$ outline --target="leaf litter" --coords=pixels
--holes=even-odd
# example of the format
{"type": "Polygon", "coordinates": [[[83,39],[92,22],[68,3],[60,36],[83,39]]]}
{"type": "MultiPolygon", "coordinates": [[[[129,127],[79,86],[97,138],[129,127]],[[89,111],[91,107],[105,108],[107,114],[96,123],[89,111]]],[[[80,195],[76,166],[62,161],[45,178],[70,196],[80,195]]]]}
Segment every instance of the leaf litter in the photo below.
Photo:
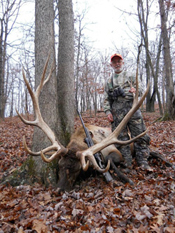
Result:
{"type": "MultiPolygon", "coordinates": [[[[117,180],[111,184],[107,184],[100,173],[95,176],[91,176],[75,186],[75,189],[70,192],[63,192],[58,194],[53,187],[46,188],[36,183],[32,186],[26,185],[22,185],[15,187],[0,185],[0,233],[8,233],[12,232],[23,233],[35,232],[39,233],[76,232],[74,233],[85,232],[134,233],[150,232],[171,233],[175,233],[175,171],[170,167],[166,167],[164,163],[153,158],[149,162],[154,171],[148,172],[141,170],[135,165],[128,176],[134,181],[134,187],[128,184],[124,184],[117,180]]],[[[25,135],[28,145],[30,145],[32,141],[33,128],[25,125],[16,117],[12,117],[0,122],[0,129],[1,133],[0,140],[0,179],[16,170],[26,160],[27,156],[23,149],[22,140],[22,136],[25,135]]],[[[156,113],[144,113],[144,118],[147,128],[149,125],[149,134],[151,138],[151,142],[150,149],[159,152],[167,160],[175,165],[175,121],[159,122],[152,123],[157,117],[156,113]]],[[[97,117],[89,117],[89,114],[84,114],[83,116],[85,123],[95,124],[104,127],[109,125],[106,118],[103,113],[98,113],[97,117]]],[[[81,126],[77,117],[75,127],[81,126]]]]}

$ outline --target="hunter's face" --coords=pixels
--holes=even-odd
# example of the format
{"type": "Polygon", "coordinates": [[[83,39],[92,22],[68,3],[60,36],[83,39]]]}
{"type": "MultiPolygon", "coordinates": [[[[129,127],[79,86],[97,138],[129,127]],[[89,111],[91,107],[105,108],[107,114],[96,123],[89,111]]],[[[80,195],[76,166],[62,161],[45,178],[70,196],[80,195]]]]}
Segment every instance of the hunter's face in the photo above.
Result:
{"type": "Polygon", "coordinates": [[[122,72],[123,68],[123,64],[124,64],[123,60],[119,57],[114,57],[111,62],[111,66],[114,70],[115,73],[119,73],[122,72]]]}

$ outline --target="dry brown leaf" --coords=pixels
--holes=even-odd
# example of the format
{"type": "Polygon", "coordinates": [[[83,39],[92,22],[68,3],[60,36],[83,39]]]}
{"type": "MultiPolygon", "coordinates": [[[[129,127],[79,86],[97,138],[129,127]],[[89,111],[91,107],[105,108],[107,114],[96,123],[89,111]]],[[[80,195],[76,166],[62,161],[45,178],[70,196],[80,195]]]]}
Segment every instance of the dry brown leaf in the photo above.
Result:
{"type": "Polygon", "coordinates": [[[44,221],[40,220],[33,220],[33,223],[32,230],[34,230],[38,233],[48,233],[49,231],[48,232],[48,227],[46,226],[44,221]]]}

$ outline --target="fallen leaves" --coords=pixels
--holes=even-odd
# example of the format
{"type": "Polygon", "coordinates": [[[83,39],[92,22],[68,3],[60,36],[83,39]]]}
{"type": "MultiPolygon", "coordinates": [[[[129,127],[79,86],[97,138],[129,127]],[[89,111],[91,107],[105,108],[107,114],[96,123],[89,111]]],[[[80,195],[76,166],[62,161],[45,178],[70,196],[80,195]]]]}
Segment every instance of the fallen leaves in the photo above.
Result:
{"type": "MultiPolygon", "coordinates": [[[[39,184],[27,185],[22,185],[15,187],[0,185],[0,232],[8,233],[12,232],[23,233],[35,232],[40,233],[50,232],[54,233],[61,232],[73,232],[77,233],[81,232],[138,233],[146,232],[175,233],[175,172],[171,167],[167,167],[160,161],[153,159],[149,162],[154,171],[150,172],[141,171],[136,165],[127,176],[134,181],[134,186],[125,185],[119,181],[115,181],[107,185],[101,173],[94,177],[90,177],[86,180],[75,186],[75,190],[58,194],[54,188],[45,188],[39,184]]],[[[26,138],[29,144],[31,141],[32,128],[24,125],[14,117],[0,124],[1,133],[0,144],[0,175],[7,175],[21,165],[26,158],[22,144],[22,135],[27,135],[26,138]]],[[[147,126],[151,125],[148,132],[151,136],[151,147],[155,149],[163,155],[169,161],[175,164],[175,144],[173,143],[175,138],[175,123],[172,121],[151,124],[153,115],[147,116],[145,113],[145,118],[147,126]]],[[[91,118],[85,117],[85,121],[96,125],[106,126],[106,120],[102,114],[95,118],[91,118]]],[[[80,123],[76,121],[76,127],[80,123]]]]}
{"type": "Polygon", "coordinates": [[[39,220],[38,221],[37,219],[33,221],[32,230],[34,230],[39,233],[48,233],[49,229],[48,231],[48,228],[43,221],[39,220]]]}

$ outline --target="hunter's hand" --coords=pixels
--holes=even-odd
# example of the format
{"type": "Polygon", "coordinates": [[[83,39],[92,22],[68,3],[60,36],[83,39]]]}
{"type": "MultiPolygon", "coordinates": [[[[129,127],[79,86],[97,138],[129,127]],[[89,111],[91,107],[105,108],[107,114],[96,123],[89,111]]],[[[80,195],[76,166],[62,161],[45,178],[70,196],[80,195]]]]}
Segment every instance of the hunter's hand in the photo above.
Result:
{"type": "Polygon", "coordinates": [[[134,93],[136,93],[136,89],[134,87],[130,87],[132,88],[129,90],[129,92],[134,93]]]}
{"type": "Polygon", "coordinates": [[[107,115],[107,117],[109,121],[109,122],[113,122],[114,120],[113,119],[113,115],[111,113],[107,115]]]}

